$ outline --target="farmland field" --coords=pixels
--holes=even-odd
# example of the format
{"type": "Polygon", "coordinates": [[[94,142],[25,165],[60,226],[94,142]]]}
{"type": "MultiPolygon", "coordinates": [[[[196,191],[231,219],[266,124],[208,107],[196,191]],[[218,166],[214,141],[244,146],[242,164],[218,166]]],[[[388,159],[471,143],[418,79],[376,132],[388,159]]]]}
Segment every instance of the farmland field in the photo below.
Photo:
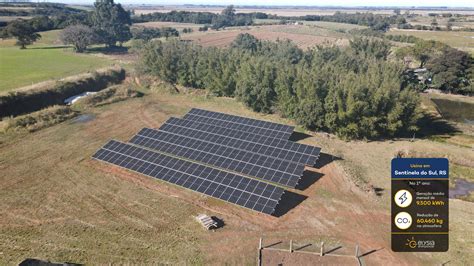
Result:
{"type": "Polygon", "coordinates": [[[11,90],[23,86],[31,85],[31,84],[50,79],[55,79],[83,72],[93,70],[111,64],[111,60],[92,55],[74,53],[71,48],[60,45],[58,38],[59,31],[55,31],[41,32],[42,38],[36,43],[23,50],[14,45],[15,39],[0,40],[0,92],[11,90]]]}
{"type": "MultiPolygon", "coordinates": [[[[260,12],[283,16],[293,16],[316,15],[332,15],[338,11],[346,13],[369,12],[376,14],[382,14],[389,15],[393,14],[393,9],[378,9],[374,8],[364,9],[355,9],[347,8],[341,9],[323,8],[325,9],[310,7],[300,7],[264,8],[242,8],[236,7],[236,13],[245,13],[260,12]]],[[[126,8],[135,10],[135,14],[146,14],[156,12],[169,12],[174,10],[181,11],[207,12],[220,13],[226,6],[205,7],[193,6],[175,6],[171,5],[161,6],[153,6],[147,7],[130,5],[126,8]]],[[[445,10],[410,10],[410,13],[415,14],[420,14],[425,15],[432,12],[441,13],[450,13],[467,14],[474,15],[474,10],[461,10],[455,11],[447,9],[445,10]]],[[[402,9],[401,12],[405,12],[407,10],[402,9]]]]}
{"type": "Polygon", "coordinates": [[[0,188],[3,192],[0,196],[0,249],[3,253],[0,259],[0,264],[14,264],[26,257],[91,264],[117,263],[216,264],[255,264],[258,239],[263,236],[266,243],[292,239],[300,244],[325,242],[328,248],[343,245],[338,254],[352,254],[356,243],[364,252],[379,250],[363,258],[367,264],[430,264],[440,260],[462,265],[474,259],[469,242],[474,229],[471,222],[474,218],[472,203],[459,200],[450,200],[450,251],[442,254],[403,254],[390,252],[389,232],[390,228],[389,201],[390,178],[379,173],[389,173],[389,162],[396,150],[403,148],[433,156],[448,156],[452,162],[473,167],[474,153],[469,149],[427,140],[410,141],[398,140],[387,142],[346,142],[325,134],[306,132],[312,137],[304,139],[303,143],[321,146],[326,154],[321,164],[305,175],[307,188],[296,192],[308,197],[279,218],[260,214],[155,180],[91,160],[90,156],[109,139],[127,140],[142,127],[158,127],[171,116],[181,116],[193,106],[284,123],[292,123],[277,116],[253,113],[232,99],[183,94],[147,93],[144,97],[88,110],[96,119],[83,123],[69,121],[31,134],[0,134],[1,169],[0,188]],[[225,227],[212,233],[205,232],[191,217],[199,213],[213,214],[224,220],[225,227]],[[356,186],[362,180],[383,191],[379,198],[369,190],[356,186]]]}
{"type": "Polygon", "coordinates": [[[296,25],[264,25],[260,26],[233,28],[220,31],[196,32],[182,36],[181,38],[185,40],[190,40],[205,46],[211,46],[224,47],[229,45],[235,39],[238,34],[245,33],[253,34],[256,38],[263,40],[275,41],[278,39],[282,40],[287,39],[291,40],[301,48],[306,49],[321,44],[327,44],[346,45],[348,42],[348,35],[344,33],[324,28],[314,26],[296,25]]]}
{"type": "Polygon", "coordinates": [[[185,28],[191,28],[196,31],[200,27],[205,26],[202,24],[184,23],[170,22],[166,22],[156,21],[158,22],[154,22],[136,23],[132,25],[136,26],[140,26],[152,28],[158,28],[167,27],[176,28],[177,30],[181,30],[185,28]]]}
{"type": "Polygon", "coordinates": [[[432,31],[410,30],[405,30],[391,29],[388,34],[406,35],[410,35],[418,37],[423,39],[440,41],[458,49],[470,52],[470,53],[474,54],[474,32],[454,31],[432,31]]]}

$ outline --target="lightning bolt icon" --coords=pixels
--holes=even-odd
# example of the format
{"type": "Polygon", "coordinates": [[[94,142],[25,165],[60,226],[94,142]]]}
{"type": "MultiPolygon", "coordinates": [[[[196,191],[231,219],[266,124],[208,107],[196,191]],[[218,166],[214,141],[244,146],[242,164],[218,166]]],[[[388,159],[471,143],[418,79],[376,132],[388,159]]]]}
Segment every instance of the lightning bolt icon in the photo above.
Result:
{"type": "Polygon", "coordinates": [[[407,199],[406,192],[404,192],[399,198],[400,201],[401,199],[401,204],[403,204],[407,199]]]}

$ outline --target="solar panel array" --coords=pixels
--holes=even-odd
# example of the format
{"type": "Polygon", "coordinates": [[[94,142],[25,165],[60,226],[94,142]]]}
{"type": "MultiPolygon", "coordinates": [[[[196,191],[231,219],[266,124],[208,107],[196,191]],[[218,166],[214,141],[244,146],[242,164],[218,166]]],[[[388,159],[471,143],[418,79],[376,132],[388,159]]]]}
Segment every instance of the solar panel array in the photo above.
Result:
{"type": "Polygon", "coordinates": [[[238,130],[234,130],[212,125],[201,123],[194,120],[192,116],[188,116],[188,119],[171,118],[166,122],[169,124],[183,127],[220,135],[224,135],[232,138],[266,145],[300,153],[308,158],[307,165],[313,166],[318,158],[321,148],[289,141],[285,139],[277,138],[265,135],[251,133],[238,130]]]}
{"type": "Polygon", "coordinates": [[[111,140],[93,156],[93,158],[120,166],[145,175],[156,178],[211,196],[243,206],[263,213],[272,214],[280,199],[284,191],[282,188],[266,183],[227,172],[202,165],[169,156],[117,141],[111,140]]]}
{"type": "Polygon", "coordinates": [[[160,127],[160,130],[189,137],[196,139],[236,148],[242,150],[260,154],[285,160],[308,165],[314,165],[316,158],[311,157],[296,151],[286,149],[243,140],[234,138],[224,135],[220,135],[204,131],[195,130],[190,128],[179,126],[173,123],[176,118],[170,118],[165,124],[160,127]]]}
{"type": "Polygon", "coordinates": [[[254,210],[268,214],[273,214],[285,190],[279,186],[296,187],[304,172],[304,165],[314,165],[319,156],[320,148],[292,142],[288,140],[294,128],[290,126],[264,121],[193,108],[183,119],[171,118],[158,129],[143,128],[127,143],[111,140],[93,155],[94,159],[109,163],[174,184],[254,210]]]}
{"type": "Polygon", "coordinates": [[[271,157],[236,149],[231,147],[220,145],[162,131],[152,129],[144,128],[129,141],[131,143],[196,161],[205,163],[222,168],[231,170],[273,182],[284,186],[295,187],[302,175],[304,170],[304,165],[286,161],[271,157]]]}
{"type": "Polygon", "coordinates": [[[255,134],[259,134],[268,136],[272,136],[276,138],[287,139],[291,136],[292,133],[287,131],[280,131],[267,128],[258,127],[247,125],[248,124],[236,123],[231,121],[216,119],[211,117],[207,117],[188,113],[188,114],[184,116],[184,120],[190,120],[199,122],[204,123],[210,125],[218,126],[230,129],[238,130],[255,134]]]}

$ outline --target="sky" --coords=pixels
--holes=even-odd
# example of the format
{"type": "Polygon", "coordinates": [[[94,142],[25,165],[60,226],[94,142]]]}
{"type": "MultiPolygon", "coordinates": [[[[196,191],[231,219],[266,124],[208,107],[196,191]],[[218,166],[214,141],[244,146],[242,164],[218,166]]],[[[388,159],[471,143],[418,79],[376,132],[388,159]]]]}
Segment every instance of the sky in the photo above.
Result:
{"type": "MultiPolygon", "coordinates": [[[[166,5],[189,4],[227,5],[229,4],[240,5],[279,5],[328,6],[328,5],[335,6],[416,6],[420,7],[423,6],[430,7],[434,6],[439,7],[439,6],[458,7],[474,7],[474,0],[419,0],[415,1],[411,0],[334,0],[330,1],[324,0],[240,0],[236,1],[222,0],[114,0],[117,2],[124,4],[147,4],[166,5]]],[[[49,1],[68,3],[93,3],[93,0],[51,0],[49,1]]]]}

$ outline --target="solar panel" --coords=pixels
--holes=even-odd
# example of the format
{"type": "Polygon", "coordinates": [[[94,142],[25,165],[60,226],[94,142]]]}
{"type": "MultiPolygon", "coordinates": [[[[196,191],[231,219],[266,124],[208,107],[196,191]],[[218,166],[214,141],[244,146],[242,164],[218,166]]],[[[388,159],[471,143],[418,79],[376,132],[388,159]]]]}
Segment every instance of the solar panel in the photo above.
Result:
{"type": "Polygon", "coordinates": [[[276,138],[283,138],[288,139],[291,135],[294,129],[294,127],[286,125],[280,124],[254,119],[215,112],[199,109],[194,108],[184,116],[184,119],[189,120],[197,121],[208,124],[215,125],[232,129],[237,129],[242,131],[251,132],[257,134],[263,134],[268,136],[272,136],[276,138]]]}
{"type": "Polygon", "coordinates": [[[204,131],[216,134],[223,135],[238,139],[245,140],[270,146],[281,148],[287,150],[295,151],[310,156],[319,157],[320,152],[321,148],[302,144],[293,142],[285,139],[277,138],[270,137],[265,135],[255,134],[238,130],[234,130],[226,128],[202,123],[191,120],[187,120],[175,118],[171,117],[167,122],[167,123],[188,128],[204,131]]]}
{"type": "Polygon", "coordinates": [[[316,156],[309,156],[296,151],[288,150],[277,147],[270,146],[234,138],[228,136],[220,135],[208,132],[183,127],[166,122],[160,128],[160,130],[184,136],[190,137],[195,139],[218,144],[235,148],[241,150],[264,155],[298,163],[302,164],[311,165],[311,166],[315,164],[318,157],[316,156]]]}
{"type": "Polygon", "coordinates": [[[174,155],[230,170],[245,174],[290,187],[295,187],[303,174],[304,169],[304,165],[286,161],[276,158],[240,150],[234,148],[195,139],[167,132],[144,128],[130,140],[131,143],[174,155]]]}
{"type": "Polygon", "coordinates": [[[192,162],[183,160],[117,141],[111,140],[103,147],[93,155],[93,158],[99,160],[119,166],[145,175],[159,179],[226,201],[257,211],[269,214],[273,213],[284,191],[283,189],[267,183],[202,165],[192,162]]]}

